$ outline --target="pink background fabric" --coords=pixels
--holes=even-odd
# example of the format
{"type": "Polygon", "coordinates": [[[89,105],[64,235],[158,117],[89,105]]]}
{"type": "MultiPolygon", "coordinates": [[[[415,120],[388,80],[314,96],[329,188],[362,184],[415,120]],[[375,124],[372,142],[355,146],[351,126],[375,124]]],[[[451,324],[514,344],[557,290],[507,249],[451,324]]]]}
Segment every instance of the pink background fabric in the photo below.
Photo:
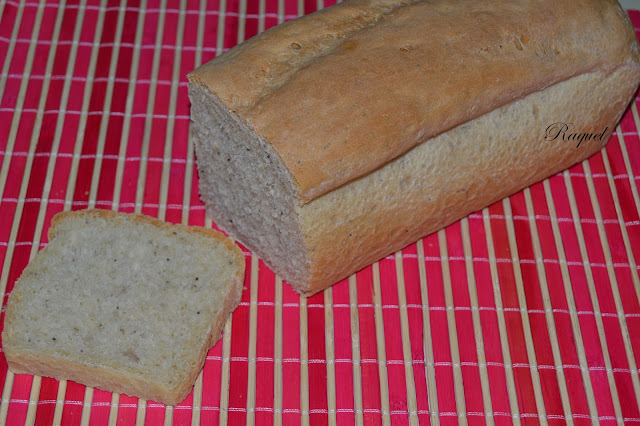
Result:
{"type": "MultiPolygon", "coordinates": [[[[88,400],[84,385],[68,382],[59,402],[59,381],[8,374],[4,356],[0,356],[0,381],[3,387],[1,414],[8,424],[52,424],[57,409],[64,424],[104,424],[110,419],[119,424],[172,422],[214,424],[274,423],[295,424],[407,424],[411,422],[452,424],[590,424],[639,423],[640,387],[637,365],[640,360],[640,222],[639,213],[640,145],[636,97],[604,151],[589,160],[452,225],[363,270],[324,293],[303,300],[246,249],[247,270],[242,303],[233,314],[228,348],[222,340],[209,352],[202,376],[202,390],[171,410],[151,400],[141,407],[137,398],[121,395],[112,407],[112,394],[96,389],[88,400]]],[[[69,0],[65,3],[5,0],[0,5],[0,179],[0,255],[4,304],[33,250],[45,246],[51,217],[64,209],[104,208],[162,216],[169,221],[205,226],[205,211],[198,197],[196,169],[188,154],[189,105],[185,76],[198,63],[213,59],[219,46],[225,50],[284,19],[317,10],[318,2],[236,0],[164,1],[69,0]]],[[[640,27],[640,12],[629,12],[636,29],[640,27]]]]}

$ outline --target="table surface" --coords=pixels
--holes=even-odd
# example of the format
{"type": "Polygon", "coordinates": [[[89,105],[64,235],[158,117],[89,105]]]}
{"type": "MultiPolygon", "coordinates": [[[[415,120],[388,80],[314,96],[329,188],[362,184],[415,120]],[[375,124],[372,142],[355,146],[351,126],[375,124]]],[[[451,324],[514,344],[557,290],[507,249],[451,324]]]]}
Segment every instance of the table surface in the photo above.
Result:
{"type": "MultiPolygon", "coordinates": [[[[640,121],[636,97],[604,150],[581,164],[476,213],[368,267],[324,292],[307,299],[298,296],[246,248],[247,272],[242,302],[225,327],[224,338],[211,350],[192,394],[176,408],[89,388],[76,383],[11,373],[0,355],[0,423],[15,424],[151,424],[164,423],[241,424],[245,422],[299,424],[530,424],[640,423],[640,302],[640,197],[637,190],[640,177],[640,121]]],[[[189,111],[185,75],[194,67],[251,36],[282,21],[330,5],[320,0],[51,0],[1,0],[0,5],[0,233],[0,290],[6,299],[29,259],[46,244],[50,220],[58,211],[91,207],[140,212],[171,221],[211,227],[198,196],[196,162],[189,140],[189,111]]],[[[632,22],[640,28],[640,12],[631,11],[632,22]]]]}

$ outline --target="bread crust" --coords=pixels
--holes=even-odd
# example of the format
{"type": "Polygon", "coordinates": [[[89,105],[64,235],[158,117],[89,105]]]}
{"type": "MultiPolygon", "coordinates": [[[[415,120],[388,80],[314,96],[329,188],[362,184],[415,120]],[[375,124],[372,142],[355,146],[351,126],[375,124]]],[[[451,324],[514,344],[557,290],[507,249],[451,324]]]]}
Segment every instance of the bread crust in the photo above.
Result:
{"type": "Polygon", "coordinates": [[[84,217],[91,216],[109,220],[120,217],[130,221],[149,224],[155,227],[194,234],[200,234],[221,242],[232,255],[239,266],[237,273],[232,279],[230,290],[224,296],[223,306],[220,312],[212,321],[203,340],[204,342],[194,364],[189,366],[189,376],[171,385],[146,377],[144,373],[125,368],[115,369],[105,365],[91,365],[79,359],[77,355],[52,354],[35,351],[23,342],[12,341],[6,331],[16,319],[17,308],[23,301],[24,296],[17,283],[7,305],[5,320],[5,329],[2,335],[3,350],[10,369],[17,374],[31,374],[75,381],[86,385],[155,401],[168,405],[176,405],[184,400],[191,391],[195,380],[202,369],[208,352],[221,337],[225,321],[240,302],[244,280],[245,259],[241,249],[229,239],[219,232],[212,229],[167,223],[155,218],[139,214],[119,213],[107,210],[94,209],[59,213],[52,219],[48,234],[50,242],[57,237],[60,224],[71,217],[84,217]]]}
{"type": "Polygon", "coordinates": [[[489,114],[443,134],[432,140],[432,144],[421,145],[373,174],[324,195],[301,208],[300,212],[311,261],[307,277],[295,286],[298,291],[308,296],[319,292],[356,271],[468,215],[593,155],[605,147],[636,87],[627,83],[640,79],[640,67],[634,65],[621,68],[610,75],[600,72],[579,76],[496,111],[504,115],[502,120],[489,114]],[[556,121],[565,121],[583,132],[598,133],[607,130],[604,138],[580,143],[558,139],[551,141],[545,140],[545,128],[556,121]],[[360,190],[376,180],[384,181],[384,191],[360,190]],[[495,127],[512,127],[506,139],[495,127]],[[592,112],[594,104],[603,106],[596,116],[592,112]],[[553,100],[553,106],[543,108],[547,100],[553,100]],[[401,162],[411,165],[399,168],[401,162]]]}
{"type": "Polygon", "coordinates": [[[127,218],[133,222],[147,223],[159,228],[168,229],[176,229],[187,233],[200,234],[209,238],[212,238],[224,244],[228,250],[232,252],[238,261],[244,265],[244,256],[241,249],[228,238],[218,231],[209,228],[164,222],[157,218],[137,213],[126,213],[103,209],[86,209],[88,210],[65,211],[58,213],[52,218],[48,232],[48,236],[49,242],[55,238],[58,224],[68,218],[73,216],[77,217],[92,216],[99,217],[108,220],[117,217],[127,218]]]}
{"type": "Polygon", "coordinates": [[[256,133],[273,146],[297,183],[301,203],[305,203],[373,171],[434,136],[533,93],[581,74],[599,71],[609,73],[626,61],[639,62],[638,41],[627,16],[615,0],[528,1],[496,0],[489,1],[461,0],[409,1],[351,0],[308,16],[276,27],[240,45],[189,74],[190,81],[207,87],[232,111],[243,117],[256,133]]]}

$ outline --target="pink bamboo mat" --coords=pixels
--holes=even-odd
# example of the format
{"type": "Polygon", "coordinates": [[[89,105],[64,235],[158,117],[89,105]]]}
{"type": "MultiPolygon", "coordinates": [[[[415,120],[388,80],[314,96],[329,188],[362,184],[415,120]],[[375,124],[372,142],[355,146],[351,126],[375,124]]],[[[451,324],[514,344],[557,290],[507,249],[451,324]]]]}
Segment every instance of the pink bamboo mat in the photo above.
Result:
{"type": "MultiPolygon", "coordinates": [[[[247,271],[242,303],[225,329],[224,339],[211,350],[193,393],[180,406],[172,407],[53,379],[11,374],[0,355],[0,423],[12,424],[241,424],[491,424],[637,424],[640,420],[640,303],[640,199],[637,188],[640,177],[640,120],[636,98],[604,151],[593,158],[446,228],[369,267],[319,295],[303,300],[246,249],[247,271]]],[[[188,141],[189,111],[185,74],[199,64],[278,22],[331,5],[319,1],[259,0],[63,0],[39,3],[35,0],[0,0],[0,258],[2,262],[0,288],[5,300],[30,257],[47,242],[46,232],[53,215],[62,210],[92,207],[141,212],[173,222],[210,226],[198,196],[195,160],[188,141]]],[[[640,27],[640,12],[629,12],[636,27],[640,27]]]]}

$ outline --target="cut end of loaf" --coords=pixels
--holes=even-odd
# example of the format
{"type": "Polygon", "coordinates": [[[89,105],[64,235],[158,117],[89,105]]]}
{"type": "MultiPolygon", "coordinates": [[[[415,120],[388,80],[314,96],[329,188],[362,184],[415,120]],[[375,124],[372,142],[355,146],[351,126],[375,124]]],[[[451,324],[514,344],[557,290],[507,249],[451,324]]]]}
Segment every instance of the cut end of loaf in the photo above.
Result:
{"type": "Polygon", "coordinates": [[[193,137],[198,163],[200,194],[209,215],[217,225],[254,252],[301,293],[305,292],[304,284],[308,276],[309,262],[302,236],[298,215],[300,204],[295,183],[272,146],[260,138],[244,121],[231,111],[206,87],[193,80],[189,84],[193,137]]]}
{"type": "Polygon", "coordinates": [[[9,299],[2,338],[4,351],[9,365],[13,371],[76,381],[94,387],[173,405],[182,401],[189,393],[203,365],[207,352],[219,338],[225,320],[240,302],[244,272],[244,256],[238,247],[218,232],[208,229],[168,224],[147,216],[123,214],[99,210],[60,213],[54,218],[50,230],[51,241],[28,265],[16,283],[9,299]]]}

